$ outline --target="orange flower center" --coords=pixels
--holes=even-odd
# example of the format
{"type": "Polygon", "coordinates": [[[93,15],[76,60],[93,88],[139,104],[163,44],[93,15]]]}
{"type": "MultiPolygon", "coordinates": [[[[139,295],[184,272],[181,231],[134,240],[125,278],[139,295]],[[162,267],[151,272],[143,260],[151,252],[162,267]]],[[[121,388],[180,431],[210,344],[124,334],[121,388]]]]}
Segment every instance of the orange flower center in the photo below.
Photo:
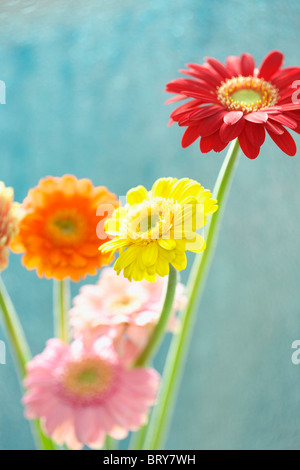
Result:
{"type": "Polygon", "coordinates": [[[101,398],[112,386],[115,374],[113,366],[97,357],[90,357],[78,362],[73,362],[68,364],[63,374],[63,387],[64,391],[67,395],[76,399],[91,400],[97,398],[101,398]]]}
{"type": "Polygon", "coordinates": [[[276,105],[279,97],[278,94],[278,90],[270,83],[262,79],[253,77],[254,76],[244,77],[240,76],[225,80],[221,86],[217,88],[217,97],[221,104],[230,111],[241,111],[245,113],[253,112],[267,108],[276,105]]]}
{"type": "Polygon", "coordinates": [[[51,215],[46,225],[46,230],[53,243],[59,246],[73,246],[81,242],[85,235],[87,227],[86,221],[80,213],[75,209],[69,208],[71,209],[64,209],[56,211],[55,213],[51,215]]]}

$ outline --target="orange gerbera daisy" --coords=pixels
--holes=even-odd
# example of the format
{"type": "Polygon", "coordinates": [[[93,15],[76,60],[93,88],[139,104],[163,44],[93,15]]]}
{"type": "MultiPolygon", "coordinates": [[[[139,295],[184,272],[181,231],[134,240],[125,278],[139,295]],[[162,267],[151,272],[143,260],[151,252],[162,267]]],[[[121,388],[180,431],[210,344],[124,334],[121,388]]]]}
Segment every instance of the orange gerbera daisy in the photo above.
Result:
{"type": "Polygon", "coordinates": [[[29,270],[36,269],[39,277],[53,278],[61,280],[69,276],[74,282],[88,275],[96,275],[97,269],[111,262],[111,256],[101,253],[98,249],[99,245],[105,242],[108,238],[99,240],[96,231],[103,232],[102,227],[106,217],[118,205],[115,195],[111,193],[104,186],[94,187],[89,179],[78,179],[70,174],[62,177],[47,177],[41,180],[36,188],[31,189],[23,202],[24,214],[19,226],[19,231],[11,244],[12,251],[19,253],[25,253],[23,257],[23,263],[29,270]],[[102,213],[101,218],[96,214],[102,213]]]}

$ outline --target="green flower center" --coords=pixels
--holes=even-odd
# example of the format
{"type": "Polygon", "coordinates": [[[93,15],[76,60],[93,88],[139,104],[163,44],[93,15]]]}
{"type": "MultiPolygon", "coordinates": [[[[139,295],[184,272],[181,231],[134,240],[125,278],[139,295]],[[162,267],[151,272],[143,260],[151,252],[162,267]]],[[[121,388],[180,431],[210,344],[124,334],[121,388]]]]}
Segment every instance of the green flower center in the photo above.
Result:
{"type": "Polygon", "coordinates": [[[271,83],[259,78],[251,76],[247,77],[239,76],[224,81],[216,91],[219,102],[229,111],[241,111],[246,114],[268,108],[274,106],[278,101],[279,96],[278,91],[271,83]]]}
{"type": "Polygon", "coordinates": [[[60,229],[61,233],[65,235],[69,235],[73,234],[76,230],[76,227],[73,220],[69,219],[63,219],[61,220],[57,220],[56,222],[56,226],[60,229]]]}
{"type": "Polygon", "coordinates": [[[159,214],[150,214],[142,219],[139,226],[139,230],[137,231],[146,232],[147,232],[151,230],[156,227],[160,220],[160,218],[159,214]]]}
{"type": "Polygon", "coordinates": [[[83,370],[78,376],[78,381],[83,384],[92,384],[94,383],[99,379],[97,371],[94,369],[86,369],[88,370],[83,370]]]}
{"type": "Polygon", "coordinates": [[[257,103],[261,101],[262,97],[260,93],[259,92],[252,89],[240,89],[231,94],[231,99],[236,102],[238,102],[242,105],[252,105],[257,103]]]}

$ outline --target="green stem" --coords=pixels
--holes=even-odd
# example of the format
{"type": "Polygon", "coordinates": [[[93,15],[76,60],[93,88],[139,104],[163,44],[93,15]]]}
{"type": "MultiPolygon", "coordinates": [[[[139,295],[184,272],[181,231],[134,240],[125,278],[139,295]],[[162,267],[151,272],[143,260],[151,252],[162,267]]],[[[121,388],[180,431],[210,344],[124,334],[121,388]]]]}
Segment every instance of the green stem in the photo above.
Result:
{"type": "Polygon", "coordinates": [[[107,435],[106,437],[105,444],[103,450],[117,450],[117,444],[115,440],[111,436],[107,435]]]}
{"type": "Polygon", "coordinates": [[[187,306],[183,311],[181,315],[181,328],[180,333],[173,338],[168,355],[164,370],[161,388],[157,407],[153,411],[152,419],[149,424],[145,440],[144,449],[152,450],[161,449],[164,444],[166,436],[168,430],[181,376],[187,354],[187,351],[197,309],[214,252],[215,252],[216,245],[220,223],[233,176],[240,148],[237,139],[231,144],[218,176],[214,190],[214,197],[218,200],[219,208],[217,212],[213,214],[209,221],[206,233],[206,240],[207,246],[205,251],[201,254],[196,256],[195,261],[190,276],[188,284],[187,293],[188,299],[187,306]]]}
{"type": "Polygon", "coordinates": [[[26,374],[26,364],[31,358],[31,354],[26,340],[25,335],[16,312],[4,284],[2,279],[0,277],[0,306],[2,313],[3,326],[7,337],[10,343],[14,358],[20,381],[22,381],[26,374]]]}
{"type": "Polygon", "coordinates": [[[69,342],[69,331],[68,314],[70,307],[70,285],[68,279],[58,281],[54,280],[53,298],[54,308],[54,326],[55,336],[65,342],[69,342]]]}
{"type": "Polygon", "coordinates": [[[159,347],[164,335],[166,328],[172,309],[175,295],[177,280],[177,271],[170,264],[170,268],[166,293],[164,302],[160,317],[158,322],[146,347],[135,361],[134,367],[141,367],[145,366],[159,347]]]}
{"type": "Polygon", "coordinates": [[[129,450],[140,450],[144,447],[143,446],[145,440],[147,429],[147,424],[146,424],[143,426],[137,431],[133,433],[131,438],[129,446],[129,450]]]}
{"type": "MultiPolygon", "coordinates": [[[[13,355],[21,386],[23,391],[22,383],[26,375],[26,364],[31,358],[30,350],[26,340],[24,332],[15,309],[4,284],[0,276],[0,309],[2,313],[2,322],[5,333],[10,345],[13,355]]],[[[39,420],[32,420],[31,425],[32,431],[37,447],[46,450],[54,450],[55,447],[52,441],[43,434],[39,420]]]]}

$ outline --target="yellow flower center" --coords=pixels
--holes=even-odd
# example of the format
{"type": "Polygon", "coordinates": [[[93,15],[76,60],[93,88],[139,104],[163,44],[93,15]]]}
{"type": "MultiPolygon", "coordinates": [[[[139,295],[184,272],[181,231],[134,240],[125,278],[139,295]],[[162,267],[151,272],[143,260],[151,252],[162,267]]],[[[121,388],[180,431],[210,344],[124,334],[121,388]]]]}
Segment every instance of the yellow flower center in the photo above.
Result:
{"type": "Polygon", "coordinates": [[[90,357],[92,358],[87,358],[79,362],[73,362],[68,364],[63,374],[63,387],[64,391],[67,395],[76,399],[81,399],[86,400],[100,398],[105,392],[111,388],[114,378],[114,371],[113,366],[97,357],[90,357]]]}
{"type": "Polygon", "coordinates": [[[55,244],[59,246],[73,246],[79,243],[83,240],[87,228],[85,220],[79,212],[75,209],[69,208],[71,209],[64,209],[56,211],[55,213],[51,215],[46,224],[46,231],[48,235],[55,244]]]}
{"type": "Polygon", "coordinates": [[[134,312],[140,308],[142,304],[142,300],[137,296],[126,294],[118,296],[116,296],[109,304],[109,311],[113,314],[129,314],[133,312],[134,312]]]}
{"type": "Polygon", "coordinates": [[[221,104],[230,111],[241,111],[245,113],[248,113],[260,110],[276,105],[279,98],[278,91],[272,84],[262,79],[253,77],[252,76],[246,77],[240,76],[225,80],[221,86],[217,88],[217,97],[221,104]]]}

